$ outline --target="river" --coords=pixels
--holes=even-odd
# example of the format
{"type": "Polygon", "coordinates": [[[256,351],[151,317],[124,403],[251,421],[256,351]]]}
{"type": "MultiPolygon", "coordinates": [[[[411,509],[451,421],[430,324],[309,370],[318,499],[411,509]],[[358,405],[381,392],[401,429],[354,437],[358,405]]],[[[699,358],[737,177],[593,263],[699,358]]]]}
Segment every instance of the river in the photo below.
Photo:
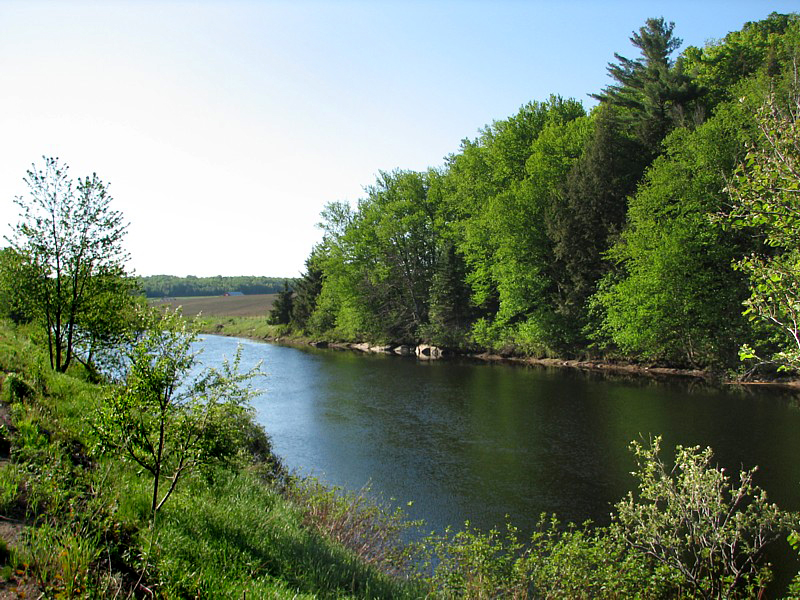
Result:
{"type": "Polygon", "coordinates": [[[557,513],[562,521],[607,523],[614,503],[635,487],[635,462],[628,448],[631,440],[663,435],[664,458],[669,458],[676,444],[711,446],[718,462],[730,471],[759,465],[756,481],[783,509],[800,509],[800,411],[796,397],[762,387],[718,389],[695,381],[656,381],[642,377],[616,377],[573,370],[452,360],[424,362],[411,358],[287,347],[227,337],[203,335],[203,361],[213,365],[242,345],[244,367],[263,361],[264,376],[253,384],[264,391],[253,402],[260,420],[272,438],[274,449],[290,469],[354,491],[370,484],[372,492],[405,507],[411,518],[425,520],[427,529],[441,531],[446,525],[461,526],[467,520],[483,529],[504,524],[506,516],[524,531],[531,529],[541,513],[557,513]]]}

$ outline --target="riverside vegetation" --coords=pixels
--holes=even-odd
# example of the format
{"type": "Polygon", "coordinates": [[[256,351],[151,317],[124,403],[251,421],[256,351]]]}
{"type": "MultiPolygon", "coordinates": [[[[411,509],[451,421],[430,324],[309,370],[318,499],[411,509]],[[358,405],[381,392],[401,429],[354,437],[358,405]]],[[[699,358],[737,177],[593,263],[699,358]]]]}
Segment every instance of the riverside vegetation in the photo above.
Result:
{"type": "MultiPolygon", "coordinates": [[[[327,488],[286,474],[249,405],[251,372],[240,373],[237,360],[218,370],[199,370],[191,344],[196,332],[178,313],[149,309],[125,270],[123,217],[112,209],[108,186],[94,174],[74,181],[57,158],[27,172],[28,196],[17,199],[21,217],[0,256],[0,557],[4,594],[25,597],[289,598],[304,597],[724,598],[761,596],[771,576],[762,551],[773,542],[800,546],[799,517],[770,503],[749,469],[732,475],[714,466],[711,449],[677,447],[674,460],[663,461],[658,438],[633,442],[639,486],[615,505],[610,526],[564,525],[546,515],[528,540],[515,529],[444,531],[407,544],[403,532],[418,525],[362,495],[327,488]]],[[[556,98],[524,107],[518,116],[494,124],[439,171],[383,173],[356,211],[334,203],[323,213],[325,237],[309,258],[307,274],[275,299],[273,322],[348,339],[416,340],[535,354],[601,352],[697,366],[729,365],[737,355],[790,370],[798,367],[798,177],[800,96],[794,66],[800,31],[797,16],[773,15],[702,49],[687,49],[677,62],[668,57],[679,45],[670,24],[652,18],[631,38],[644,57],[610,65],[616,83],[599,94],[600,107],[587,116],[579,103],[556,98]]],[[[800,578],[787,593],[800,596],[800,578]]]]}
{"type": "MultiPolygon", "coordinates": [[[[673,465],[661,461],[658,439],[632,444],[638,459],[639,488],[617,504],[611,526],[565,526],[545,516],[531,538],[522,540],[513,526],[483,533],[471,527],[430,535],[415,543],[404,542],[404,531],[421,524],[405,521],[402,512],[374,503],[367,491],[357,494],[328,489],[313,481],[289,477],[271,451],[269,438],[251,418],[244,375],[229,371],[188,376],[192,355],[181,349],[194,335],[176,315],[152,315],[153,328],[140,334],[141,344],[127,355],[134,361],[122,379],[95,382],[96,373],[79,364],[63,374],[51,369],[40,329],[0,322],[0,370],[2,374],[2,460],[0,486],[3,585],[6,592],[48,597],[260,598],[264,597],[443,598],[755,597],[771,577],[762,553],[767,544],[788,536],[795,543],[798,516],[770,504],[749,470],[732,476],[713,466],[710,449],[678,448],[673,465]],[[159,438],[165,442],[160,476],[154,466],[159,438]],[[163,409],[136,415],[152,403],[171,404],[165,419],[163,409]],[[141,443],[140,433],[148,431],[154,444],[141,443]],[[177,374],[190,386],[173,386],[177,374]],[[152,345],[165,339],[164,355],[152,345]]],[[[800,579],[789,592],[800,593],[800,579]]]]}

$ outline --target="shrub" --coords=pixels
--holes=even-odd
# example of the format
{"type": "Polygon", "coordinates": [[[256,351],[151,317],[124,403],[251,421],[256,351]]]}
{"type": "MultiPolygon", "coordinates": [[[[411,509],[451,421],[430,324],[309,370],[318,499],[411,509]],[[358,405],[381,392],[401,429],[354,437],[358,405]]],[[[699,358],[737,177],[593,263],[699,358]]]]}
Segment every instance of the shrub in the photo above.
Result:
{"type": "Polygon", "coordinates": [[[674,597],[723,598],[752,597],[762,592],[772,573],[762,559],[765,546],[787,532],[798,517],[767,502],[766,493],[751,482],[755,469],[740,472],[735,486],[723,469],[711,466],[711,449],[677,447],[674,469],[668,470],[659,457],[660,437],[647,446],[631,444],[638,461],[639,495],[630,495],[617,504],[612,525],[606,528],[562,526],[554,519],[541,519],[528,544],[521,543],[516,528],[508,524],[506,532],[494,529],[484,533],[468,525],[464,531],[429,536],[422,545],[429,573],[421,576],[433,593],[456,598],[613,598],[630,597],[651,598],[674,597]]]}
{"type": "Polygon", "coordinates": [[[651,560],[657,568],[665,568],[680,586],[690,590],[694,597],[749,597],[761,591],[771,577],[768,566],[762,563],[764,547],[787,532],[796,517],[767,502],[767,493],[752,482],[756,468],[740,471],[736,485],[721,467],[711,467],[712,449],[677,447],[674,467],[669,471],[659,456],[660,438],[655,438],[648,447],[634,441],[632,449],[638,459],[639,499],[631,493],[617,505],[614,531],[630,548],[651,560]]]}

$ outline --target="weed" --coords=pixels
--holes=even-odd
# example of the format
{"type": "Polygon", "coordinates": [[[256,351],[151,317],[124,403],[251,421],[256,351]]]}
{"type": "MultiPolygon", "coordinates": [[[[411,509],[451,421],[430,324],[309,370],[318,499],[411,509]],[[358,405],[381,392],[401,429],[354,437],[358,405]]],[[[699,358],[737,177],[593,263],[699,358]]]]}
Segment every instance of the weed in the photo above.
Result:
{"type": "Polygon", "coordinates": [[[28,529],[20,542],[14,549],[14,563],[23,566],[26,573],[41,584],[55,588],[67,598],[79,597],[88,584],[92,562],[96,560],[99,554],[98,542],[94,537],[79,535],[45,523],[38,527],[28,529]]]}
{"type": "Polygon", "coordinates": [[[6,515],[11,514],[19,499],[20,495],[20,485],[24,478],[15,464],[8,464],[0,469],[0,514],[6,515]]]}
{"type": "Polygon", "coordinates": [[[401,508],[393,509],[389,506],[375,501],[368,486],[357,493],[347,492],[339,488],[328,488],[312,478],[294,479],[287,489],[287,495],[298,504],[303,514],[303,523],[355,553],[364,562],[391,576],[401,576],[409,572],[412,548],[403,541],[403,533],[407,530],[418,526],[422,523],[408,520],[401,508]]]}

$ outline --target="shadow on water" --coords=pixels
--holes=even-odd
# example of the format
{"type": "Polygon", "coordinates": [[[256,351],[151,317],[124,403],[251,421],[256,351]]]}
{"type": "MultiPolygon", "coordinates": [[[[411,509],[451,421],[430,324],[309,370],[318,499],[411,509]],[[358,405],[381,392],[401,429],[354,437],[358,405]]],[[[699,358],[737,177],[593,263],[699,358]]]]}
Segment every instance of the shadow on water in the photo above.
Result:
{"type": "MultiPolygon", "coordinates": [[[[204,360],[211,362],[234,354],[237,343],[242,343],[245,364],[263,360],[267,378],[255,384],[267,390],[254,402],[260,420],[273,438],[274,447],[290,469],[320,477],[326,483],[357,491],[369,483],[374,491],[403,505],[413,499],[408,516],[426,521],[428,529],[442,530],[448,525],[460,526],[466,521],[485,529],[502,524],[507,516],[524,531],[531,531],[541,513],[557,513],[561,521],[608,523],[612,506],[637,484],[630,473],[636,464],[628,448],[631,440],[661,435],[666,459],[675,445],[713,447],[717,463],[730,471],[759,465],[757,481],[783,509],[800,510],[800,413],[797,395],[767,388],[715,387],[696,380],[660,380],[566,369],[486,363],[463,360],[423,362],[408,358],[285,347],[215,336],[204,337],[204,360]]],[[[783,549],[780,570],[784,578],[798,568],[786,562],[787,551],[783,549]]]]}

